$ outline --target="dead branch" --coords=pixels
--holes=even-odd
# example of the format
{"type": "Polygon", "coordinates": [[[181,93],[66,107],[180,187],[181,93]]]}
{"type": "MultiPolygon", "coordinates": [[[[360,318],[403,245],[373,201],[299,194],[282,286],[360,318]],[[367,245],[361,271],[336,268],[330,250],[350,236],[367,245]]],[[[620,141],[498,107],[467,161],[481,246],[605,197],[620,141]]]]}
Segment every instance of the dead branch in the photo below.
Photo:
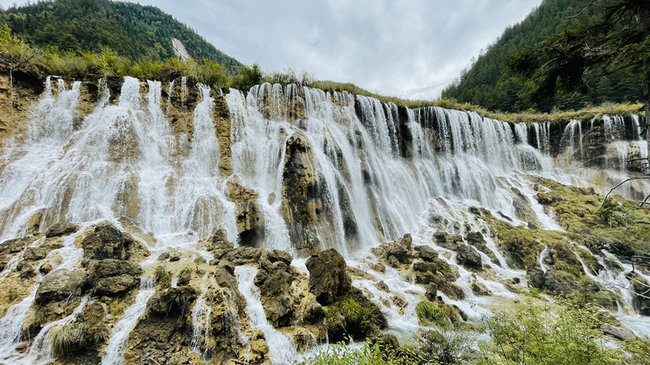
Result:
{"type": "Polygon", "coordinates": [[[650,180],[650,176],[643,176],[641,177],[631,177],[623,181],[612,188],[606,195],[600,207],[601,208],[603,207],[609,196],[615,189],[626,183],[630,181],[637,180],[650,180]]]}

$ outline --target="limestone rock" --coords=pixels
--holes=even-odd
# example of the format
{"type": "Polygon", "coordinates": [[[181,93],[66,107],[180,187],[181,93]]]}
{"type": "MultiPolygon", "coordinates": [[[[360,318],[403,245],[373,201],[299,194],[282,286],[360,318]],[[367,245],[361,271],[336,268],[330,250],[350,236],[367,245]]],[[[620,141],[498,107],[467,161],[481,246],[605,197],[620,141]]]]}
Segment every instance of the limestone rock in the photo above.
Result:
{"type": "Polygon", "coordinates": [[[566,272],[553,269],[549,269],[545,274],[537,268],[532,268],[528,273],[531,285],[539,289],[543,289],[560,294],[568,294],[577,289],[577,284],[574,276],[566,272]]]}
{"type": "Polygon", "coordinates": [[[183,287],[169,288],[157,291],[152,297],[148,303],[148,310],[152,313],[160,316],[175,317],[179,317],[187,313],[190,313],[192,304],[198,296],[198,294],[195,289],[190,286],[181,286],[183,287]]]}
{"type": "Polygon", "coordinates": [[[426,291],[425,295],[428,300],[432,301],[436,300],[437,296],[437,291],[438,289],[436,284],[434,283],[430,283],[426,285],[426,291]]]}
{"type": "Polygon", "coordinates": [[[140,266],[131,262],[124,260],[107,259],[105,260],[100,260],[94,261],[89,265],[91,277],[100,278],[125,274],[135,277],[142,275],[142,270],[140,266]]]}
{"type": "Polygon", "coordinates": [[[333,302],[339,297],[343,295],[349,291],[351,287],[351,279],[346,271],[347,266],[342,256],[334,249],[330,249],[311,256],[306,262],[306,266],[310,273],[309,282],[309,290],[315,295],[317,300],[320,304],[327,305],[333,302]]]}
{"type": "Polygon", "coordinates": [[[282,204],[281,208],[283,217],[287,225],[292,244],[298,250],[307,253],[312,253],[323,247],[320,240],[319,227],[321,232],[335,232],[335,227],[326,225],[331,220],[325,219],[330,213],[330,208],[323,198],[319,183],[318,175],[314,166],[312,150],[308,140],[303,134],[297,133],[287,139],[283,175],[282,204]]]}
{"type": "Polygon", "coordinates": [[[293,259],[290,254],[284,251],[278,250],[273,250],[267,253],[267,259],[272,263],[279,261],[285,262],[288,265],[290,265],[293,259]]]}
{"type": "Polygon", "coordinates": [[[475,295],[480,296],[488,296],[492,295],[491,291],[482,283],[478,281],[473,281],[471,287],[472,291],[475,295]]]}
{"type": "Polygon", "coordinates": [[[125,246],[126,242],[121,232],[114,227],[109,223],[102,223],[95,226],[93,232],[83,238],[82,245],[84,252],[84,257],[87,258],[100,260],[105,259],[116,259],[123,260],[127,259],[127,254],[125,246]]]}
{"type": "Polygon", "coordinates": [[[261,256],[263,251],[261,249],[252,247],[242,247],[238,247],[226,253],[218,259],[231,262],[235,265],[255,264],[259,262],[261,256]]]}
{"type": "Polygon", "coordinates": [[[294,279],[287,264],[283,261],[277,261],[273,263],[268,260],[263,260],[258,271],[254,281],[260,290],[261,299],[266,316],[270,323],[276,327],[287,326],[291,324],[294,318],[297,304],[294,300],[291,291],[292,284],[294,279]]]}
{"type": "Polygon", "coordinates": [[[423,245],[421,246],[417,246],[413,249],[418,253],[418,255],[423,261],[430,262],[434,259],[438,257],[438,252],[432,248],[428,246],[423,245]]]}
{"type": "Polygon", "coordinates": [[[623,327],[617,327],[607,323],[605,323],[600,327],[604,334],[611,336],[619,340],[624,341],[631,339],[636,339],[637,337],[634,332],[627,328],[623,327]]]}
{"type": "Polygon", "coordinates": [[[136,286],[138,282],[133,276],[126,274],[122,274],[122,275],[106,277],[98,280],[95,285],[95,293],[99,295],[113,295],[121,293],[126,291],[136,286]]]}
{"type": "Polygon", "coordinates": [[[26,247],[34,241],[34,237],[28,237],[26,238],[21,238],[9,240],[4,242],[0,243],[0,270],[3,270],[7,264],[14,256],[22,251],[26,247]]]}
{"type": "Polygon", "coordinates": [[[307,324],[320,324],[325,316],[324,308],[316,301],[314,300],[308,304],[305,310],[303,317],[303,322],[307,324]]]}
{"type": "Polygon", "coordinates": [[[456,261],[460,264],[471,270],[480,270],[483,268],[482,259],[479,253],[475,249],[470,246],[463,244],[459,245],[458,244],[456,261]]]}
{"type": "Polygon", "coordinates": [[[46,257],[48,252],[47,248],[41,247],[29,247],[27,248],[26,248],[23,254],[23,260],[30,261],[35,261],[40,260],[46,257]]]}
{"type": "Polygon", "coordinates": [[[79,226],[73,223],[61,222],[62,223],[57,223],[50,226],[47,230],[45,234],[47,238],[54,237],[65,236],[76,232],[79,230],[79,226]]]}
{"type": "Polygon", "coordinates": [[[76,270],[59,269],[49,273],[44,277],[39,286],[36,293],[36,303],[40,304],[55,301],[60,301],[78,293],[81,289],[86,280],[86,271],[80,269],[76,270]]]}
{"type": "Polygon", "coordinates": [[[259,195],[256,191],[244,187],[240,185],[238,177],[236,176],[227,181],[227,186],[228,196],[231,201],[235,202],[236,208],[236,221],[239,233],[240,239],[243,245],[252,246],[257,246],[264,238],[265,223],[262,208],[258,201],[259,195]]]}
{"type": "Polygon", "coordinates": [[[452,235],[445,232],[438,231],[433,236],[433,240],[437,245],[445,248],[451,250],[456,250],[459,245],[463,243],[462,237],[459,235],[452,235]]]}

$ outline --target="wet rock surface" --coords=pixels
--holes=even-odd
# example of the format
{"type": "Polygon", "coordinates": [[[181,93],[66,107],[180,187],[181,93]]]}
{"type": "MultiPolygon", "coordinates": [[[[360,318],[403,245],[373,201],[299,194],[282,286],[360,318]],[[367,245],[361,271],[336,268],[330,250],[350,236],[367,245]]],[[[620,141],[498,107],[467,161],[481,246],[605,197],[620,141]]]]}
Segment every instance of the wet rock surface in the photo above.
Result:
{"type": "Polygon", "coordinates": [[[309,291],[315,295],[317,300],[321,304],[326,305],[330,304],[350,290],[351,286],[351,279],[346,271],[347,266],[343,257],[334,249],[329,249],[312,256],[307,260],[306,265],[309,272],[309,291]]]}

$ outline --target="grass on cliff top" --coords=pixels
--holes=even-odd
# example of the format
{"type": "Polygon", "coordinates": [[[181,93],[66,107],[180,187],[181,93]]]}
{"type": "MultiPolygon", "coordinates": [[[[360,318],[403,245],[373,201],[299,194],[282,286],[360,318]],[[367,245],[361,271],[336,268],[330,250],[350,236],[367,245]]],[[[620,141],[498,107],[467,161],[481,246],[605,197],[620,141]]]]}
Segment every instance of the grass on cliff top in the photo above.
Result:
{"type": "Polygon", "coordinates": [[[386,103],[393,103],[399,106],[414,108],[433,106],[470,112],[475,112],[481,116],[513,123],[520,123],[549,122],[553,123],[572,120],[599,119],[606,115],[621,115],[642,114],[643,103],[605,103],[599,106],[587,106],[579,110],[554,111],[553,113],[538,113],[533,110],[517,113],[509,113],[493,112],[477,105],[465,102],[461,103],[453,99],[425,100],[410,100],[380,95],[361,88],[351,83],[342,83],[330,81],[314,81],[311,86],[327,91],[346,91],[350,93],[372,97],[386,103]]]}
{"type": "Polygon", "coordinates": [[[5,24],[0,26],[0,63],[11,68],[30,67],[43,75],[58,75],[66,78],[81,79],[95,78],[107,76],[129,76],[166,82],[182,76],[186,76],[215,88],[222,87],[231,87],[246,91],[254,85],[264,82],[287,84],[292,83],[321,89],[327,91],[345,91],[354,94],[372,97],[384,102],[412,108],[431,106],[475,112],[482,116],[509,122],[551,122],[600,118],[604,115],[627,115],[641,112],[642,104],[607,104],[589,107],[576,111],[560,111],[552,113],[537,113],[533,111],[520,113],[501,113],[489,111],[479,106],[468,103],[460,103],[452,99],[428,100],[409,100],[372,93],[353,84],[319,80],[315,80],[308,74],[296,75],[290,68],[284,72],[263,73],[258,65],[242,66],[236,75],[228,77],[223,66],[211,60],[196,60],[192,59],[184,61],[174,58],[163,61],[155,61],[144,59],[134,62],[107,47],[98,53],[88,51],[66,52],[53,48],[41,49],[31,46],[12,34],[10,28],[5,24]]]}

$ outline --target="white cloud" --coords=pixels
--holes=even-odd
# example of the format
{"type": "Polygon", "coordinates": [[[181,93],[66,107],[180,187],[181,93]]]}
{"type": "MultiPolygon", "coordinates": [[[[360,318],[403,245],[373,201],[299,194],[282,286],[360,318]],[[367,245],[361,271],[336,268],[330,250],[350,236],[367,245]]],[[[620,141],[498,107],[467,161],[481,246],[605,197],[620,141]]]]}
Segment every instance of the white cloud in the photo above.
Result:
{"type": "MultiPolygon", "coordinates": [[[[255,0],[139,0],[140,3],[157,6],[194,29],[219,49],[244,63],[259,63],[265,71],[280,71],[290,67],[297,72],[311,72],[316,78],[355,83],[360,86],[383,94],[414,98],[437,98],[442,89],[457,77],[460,73],[481,50],[496,40],[506,27],[523,19],[541,0],[325,0],[279,0],[275,1],[255,0]]],[[[14,1],[0,0],[0,5],[9,6],[14,1]]]]}

